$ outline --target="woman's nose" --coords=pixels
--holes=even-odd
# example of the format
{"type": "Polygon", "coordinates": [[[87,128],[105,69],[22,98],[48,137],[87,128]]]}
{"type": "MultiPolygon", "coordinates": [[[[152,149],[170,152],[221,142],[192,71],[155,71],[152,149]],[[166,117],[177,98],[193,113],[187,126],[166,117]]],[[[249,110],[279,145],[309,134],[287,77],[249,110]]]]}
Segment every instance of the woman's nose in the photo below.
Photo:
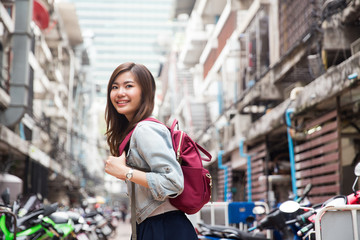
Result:
{"type": "Polygon", "coordinates": [[[121,87],[119,88],[118,89],[117,94],[121,96],[125,95],[125,89],[121,87]]]}

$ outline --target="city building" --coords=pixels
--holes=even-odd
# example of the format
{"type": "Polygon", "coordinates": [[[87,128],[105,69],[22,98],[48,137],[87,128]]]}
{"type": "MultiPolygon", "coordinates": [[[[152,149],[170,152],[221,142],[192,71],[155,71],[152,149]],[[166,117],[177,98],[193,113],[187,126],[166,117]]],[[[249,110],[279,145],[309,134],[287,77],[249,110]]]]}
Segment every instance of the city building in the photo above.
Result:
{"type": "MultiPolygon", "coordinates": [[[[91,107],[91,86],[84,87],[88,72],[89,59],[87,49],[83,46],[84,41],[73,4],[65,3],[56,3],[52,1],[32,0],[15,1],[11,0],[1,0],[0,5],[1,18],[0,79],[0,152],[1,172],[8,172],[23,180],[22,194],[39,193],[51,202],[57,202],[67,205],[79,203],[80,199],[88,194],[99,193],[101,189],[96,188],[103,179],[103,175],[91,172],[91,167],[99,169],[88,157],[84,163],[80,156],[96,146],[97,139],[90,139],[96,143],[90,144],[86,134],[88,111],[91,107]]],[[[97,161],[102,168],[103,161],[97,161]]]]}
{"type": "Polygon", "coordinates": [[[169,42],[168,40],[171,35],[171,26],[170,12],[173,0],[121,0],[123,1],[109,0],[98,1],[94,0],[72,0],[75,5],[81,28],[85,36],[93,37],[93,43],[94,51],[92,56],[93,64],[92,81],[98,86],[98,94],[103,100],[106,95],[107,83],[113,70],[120,64],[129,61],[144,64],[153,74],[156,78],[159,70],[165,45],[169,42]]]}
{"type": "MultiPolygon", "coordinates": [[[[165,119],[178,118],[198,142],[213,154],[213,162],[207,166],[212,173],[214,184],[213,199],[219,201],[267,201],[272,208],[276,203],[286,200],[290,194],[298,196],[309,182],[314,185],[308,197],[314,205],[332,196],[351,192],[351,180],[347,176],[359,160],[359,122],[358,118],[360,59],[359,44],[360,34],[358,22],[360,5],[358,1],[323,1],[297,0],[291,1],[243,0],[239,1],[197,0],[190,11],[186,28],[177,34],[183,34],[183,41],[169,52],[167,64],[161,74],[168,87],[163,89],[165,95],[175,86],[182,90],[180,96],[167,95],[160,110],[165,119]]],[[[179,6],[182,1],[175,1],[179,6]]]]}

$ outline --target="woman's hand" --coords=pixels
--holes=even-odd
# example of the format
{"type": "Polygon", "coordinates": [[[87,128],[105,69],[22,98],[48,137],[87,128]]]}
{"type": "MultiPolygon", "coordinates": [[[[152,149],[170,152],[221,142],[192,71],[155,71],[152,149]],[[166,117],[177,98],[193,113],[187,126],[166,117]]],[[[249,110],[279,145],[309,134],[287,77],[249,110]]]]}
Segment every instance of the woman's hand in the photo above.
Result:
{"type": "Polygon", "coordinates": [[[126,166],[126,161],[125,150],[121,155],[120,157],[109,156],[105,164],[105,172],[109,174],[122,180],[125,180],[126,178],[126,174],[129,170],[130,168],[126,166]]]}
{"type": "MultiPolygon", "coordinates": [[[[113,176],[122,180],[126,180],[126,175],[129,171],[130,169],[131,168],[126,165],[126,159],[125,152],[123,152],[120,157],[117,157],[109,156],[105,164],[105,172],[113,176]]],[[[131,181],[136,183],[147,188],[149,188],[149,186],[146,177],[146,173],[142,171],[136,170],[134,170],[133,175],[131,179],[131,181]]]]}

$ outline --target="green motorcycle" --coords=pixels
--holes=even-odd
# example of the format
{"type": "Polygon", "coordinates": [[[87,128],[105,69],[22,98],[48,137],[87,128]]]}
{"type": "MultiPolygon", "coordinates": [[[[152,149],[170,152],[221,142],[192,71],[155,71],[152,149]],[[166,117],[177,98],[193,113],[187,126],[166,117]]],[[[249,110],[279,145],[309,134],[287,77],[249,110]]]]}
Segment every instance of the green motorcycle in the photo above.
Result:
{"type": "Polygon", "coordinates": [[[5,205],[0,207],[0,239],[5,240],[9,240],[16,239],[20,240],[39,239],[74,239],[73,235],[74,225],[72,221],[69,217],[67,218],[61,217],[61,212],[56,212],[59,204],[55,203],[50,205],[43,205],[37,196],[33,195],[24,199],[21,201],[15,201],[10,209],[9,204],[9,192],[1,194],[5,205]]]}
{"type": "Polygon", "coordinates": [[[52,236],[52,238],[57,239],[76,239],[76,235],[74,232],[74,223],[71,218],[70,218],[66,212],[55,212],[50,215],[49,216],[44,218],[44,221],[54,228],[59,235],[60,236],[52,236]]]}
{"type": "Polygon", "coordinates": [[[45,216],[50,214],[55,211],[56,211],[57,205],[51,205],[30,213],[23,217],[19,217],[15,214],[8,208],[2,207],[0,211],[1,215],[0,220],[0,233],[1,239],[6,240],[19,239],[17,240],[30,239],[44,239],[49,236],[52,238],[57,235],[59,235],[56,230],[52,227],[52,223],[45,218],[41,218],[41,215],[45,216]]]}

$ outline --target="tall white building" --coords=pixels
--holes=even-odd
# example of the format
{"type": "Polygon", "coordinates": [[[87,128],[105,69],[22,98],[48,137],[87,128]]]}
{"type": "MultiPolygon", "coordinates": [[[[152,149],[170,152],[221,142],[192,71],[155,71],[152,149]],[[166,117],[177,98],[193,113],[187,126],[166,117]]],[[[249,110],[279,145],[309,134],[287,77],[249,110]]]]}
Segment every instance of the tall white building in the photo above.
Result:
{"type": "Polygon", "coordinates": [[[109,78],[113,70],[120,64],[124,62],[131,61],[143,64],[148,67],[155,77],[158,73],[162,54],[163,44],[168,43],[167,38],[171,37],[171,21],[170,17],[172,8],[173,0],[71,0],[76,6],[81,28],[84,35],[92,35],[95,54],[93,61],[93,71],[92,82],[98,86],[97,90],[99,96],[106,96],[106,86],[109,78]]]}

